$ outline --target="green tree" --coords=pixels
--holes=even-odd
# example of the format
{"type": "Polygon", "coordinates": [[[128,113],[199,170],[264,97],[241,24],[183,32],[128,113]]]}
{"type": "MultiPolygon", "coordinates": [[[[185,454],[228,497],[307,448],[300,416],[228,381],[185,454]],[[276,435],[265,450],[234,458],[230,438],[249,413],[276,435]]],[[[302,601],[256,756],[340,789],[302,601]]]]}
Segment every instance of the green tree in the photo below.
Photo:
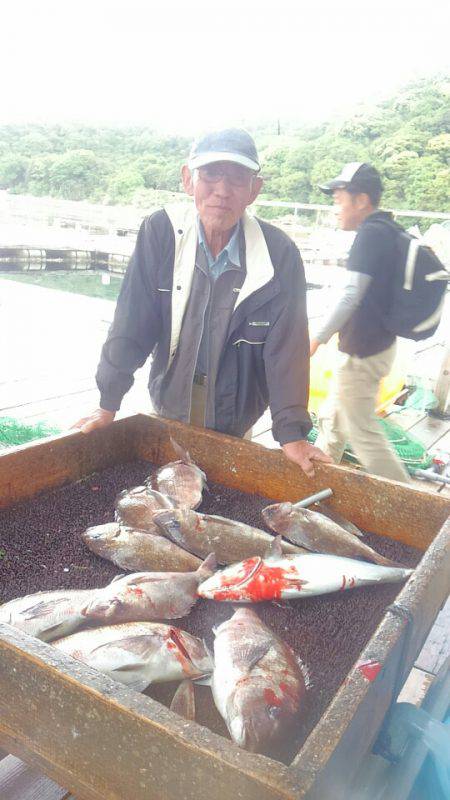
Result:
{"type": "Polygon", "coordinates": [[[24,189],[26,185],[27,174],[30,163],[30,160],[20,155],[12,155],[8,157],[3,157],[0,161],[0,188],[4,189],[9,188],[16,190],[24,189]]]}
{"type": "Polygon", "coordinates": [[[49,171],[49,175],[52,192],[59,196],[73,200],[81,200],[92,195],[92,192],[104,186],[104,179],[106,171],[104,163],[90,150],[83,150],[73,150],[56,157],[49,171]]]}
{"type": "Polygon", "coordinates": [[[113,202],[130,202],[136,191],[144,187],[144,180],[140,172],[134,166],[124,167],[111,177],[108,187],[108,195],[113,202]]]}

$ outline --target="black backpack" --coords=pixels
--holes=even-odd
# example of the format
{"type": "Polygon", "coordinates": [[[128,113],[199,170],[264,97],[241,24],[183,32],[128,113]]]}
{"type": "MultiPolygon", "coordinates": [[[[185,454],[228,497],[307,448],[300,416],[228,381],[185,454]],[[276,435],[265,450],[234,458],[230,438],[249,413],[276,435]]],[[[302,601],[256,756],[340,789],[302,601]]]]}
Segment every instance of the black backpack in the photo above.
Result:
{"type": "Polygon", "coordinates": [[[395,222],[386,219],[381,221],[396,232],[396,244],[398,256],[395,266],[395,273],[392,288],[392,303],[383,320],[385,327],[393,334],[418,341],[432,336],[436,331],[440,321],[445,300],[445,296],[450,274],[430,247],[420,243],[419,239],[406,231],[395,222]]]}

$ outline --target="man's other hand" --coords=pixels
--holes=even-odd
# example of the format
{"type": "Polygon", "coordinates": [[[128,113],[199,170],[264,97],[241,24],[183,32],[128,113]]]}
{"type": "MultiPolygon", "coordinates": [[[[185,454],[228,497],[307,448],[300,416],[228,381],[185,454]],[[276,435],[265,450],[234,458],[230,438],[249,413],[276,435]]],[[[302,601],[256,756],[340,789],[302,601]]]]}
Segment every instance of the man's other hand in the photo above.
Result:
{"type": "Polygon", "coordinates": [[[318,348],[321,344],[318,340],[313,338],[310,342],[310,357],[314,356],[318,348]]]}
{"type": "Polygon", "coordinates": [[[287,458],[293,462],[299,465],[306,475],[312,478],[315,474],[313,462],[318,461],[325,463],[333,463],[333,459],[317,447],[305,440],[300,440],[283,444],[282,448],[287,458]]]}
{"type": "Polygon", "coordinates": [[[79,429],[82,433],[88,433],[95,429],[107,427],[113,422],[116,412],[106,410],[98,408],[91,414],[77,421],[70,429],[79,429]]]}

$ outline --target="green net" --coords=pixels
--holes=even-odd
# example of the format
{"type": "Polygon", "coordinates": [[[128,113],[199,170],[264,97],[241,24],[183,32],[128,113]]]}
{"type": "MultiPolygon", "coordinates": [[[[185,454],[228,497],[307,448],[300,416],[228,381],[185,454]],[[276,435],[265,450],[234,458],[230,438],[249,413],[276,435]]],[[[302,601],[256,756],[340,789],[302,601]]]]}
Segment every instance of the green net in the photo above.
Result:
{"type": "Polygon", "coordinates": [[[0,448],[16,446],[40,438],[59,433],[58,429],[49,426],[44,422],[38,422],[32,425],[23,423],[13,418],[7,417],[0,417],[0,448]]]}
{"type": "MultiPolygon", "coordinates": [[[[416,469],[426,469],[432,464],[432,457],[428,454],[425,446],[398,425],[380,417],[379,422],[383,430],[384,434],[407,469],[412,472],[416,469]]],[[[344,454],[344,458],[352,463],[359,463],[350,446],[347,444],[344,454]]],[[[314,443],[318,435],[318,430],[315,419],[314,424],[313,428],[308,436],[309,441],[314,443]]]]}

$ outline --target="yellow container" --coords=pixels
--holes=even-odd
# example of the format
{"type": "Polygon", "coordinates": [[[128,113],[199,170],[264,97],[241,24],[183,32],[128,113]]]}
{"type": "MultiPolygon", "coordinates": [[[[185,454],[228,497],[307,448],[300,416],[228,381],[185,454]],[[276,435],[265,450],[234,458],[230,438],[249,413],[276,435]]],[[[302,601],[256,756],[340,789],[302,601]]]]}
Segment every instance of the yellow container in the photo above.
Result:
{"type": "MultiPolygon", "coordinates": [[[[320,406],[329,394],[334,374],[338,361],[337,336],[334,336],[327,345],[319,347],[316,353],[311,360],[310,369],[310,391],[309,410],[316,414],[320,406]]],[[[404,360],[399,353],[390,372],[381,382],[378,397],[376,410],[379,415],[390,406],[401,391],[404,385],[405,375],[404,360]]]]}

